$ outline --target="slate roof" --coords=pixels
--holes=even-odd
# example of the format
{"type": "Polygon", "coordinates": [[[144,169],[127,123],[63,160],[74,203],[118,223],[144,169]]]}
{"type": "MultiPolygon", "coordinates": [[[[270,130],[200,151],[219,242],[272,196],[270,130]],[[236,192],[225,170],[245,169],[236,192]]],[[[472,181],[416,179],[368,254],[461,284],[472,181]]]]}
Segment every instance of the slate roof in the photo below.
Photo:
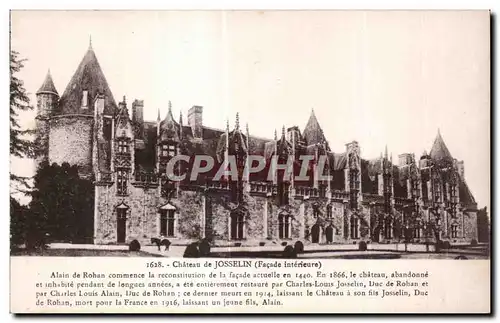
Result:
{"type": "Polygon", "coordinates": [[[49,70],[42,85],[36,93],[36,94],[47,93],[56,94],[58,97],[59,95],[56,89],[51,76],[50,70],[49,70]]]}
{"type": "Polygon", "coordinates": [[[59,110],[55,114],[93,114],[93,104],[97,94],[103,94],[105,98],[104,110],[105,114],[113,115],[116,112],[117,106],[105,77],[93,50],[90,46],[87,51],[61,97],[59,103],[59,110]],[[84,90],[88,90],[88,109],[81,109],[83,92],[84,90]]]}
{"type": "Polygon", "coordinates": [[[310,117],[302,134],[308,145],[312,145],[317,144],[324,142],[326,142],[326,139],[323,133],[323,131],[315,115],[314,110],[312,110],[311,113],[310,117]]]}
{"type": "Polygon", "coordinates": [[[434,143],[430,152],[430,157],[435,161],[439,162],[443,161],[452,162],[453,158],[446,145],[441,135],[439,130],[438,129],[438,133],[435,139],[434,143]]]}

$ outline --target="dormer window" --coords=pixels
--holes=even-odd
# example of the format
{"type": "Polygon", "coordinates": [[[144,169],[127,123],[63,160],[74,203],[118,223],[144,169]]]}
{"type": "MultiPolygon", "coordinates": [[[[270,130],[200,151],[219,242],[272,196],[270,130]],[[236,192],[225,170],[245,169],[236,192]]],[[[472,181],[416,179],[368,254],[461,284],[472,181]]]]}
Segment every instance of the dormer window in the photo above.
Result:
{"type": "Polygon", "coordinates": [[[82,109],[87,109],[88,107],[88,91],[86,90],[84,90],[82,94],[82,100],[81,105],[82,109]]]}
{"type": "Polygon", "coordinates": [[[164,144],[162,147],[162,156],[165,157],[174,157],[176,154],[176,146],[172,144],[164,144]]]}
{"type": "Polygon", "coordinates": [[[121,153],[128,153],[129,151],[129,146],[127,142],[128,141],[123,140],[119,140],[118,143],[118,152],[121,153]]]}

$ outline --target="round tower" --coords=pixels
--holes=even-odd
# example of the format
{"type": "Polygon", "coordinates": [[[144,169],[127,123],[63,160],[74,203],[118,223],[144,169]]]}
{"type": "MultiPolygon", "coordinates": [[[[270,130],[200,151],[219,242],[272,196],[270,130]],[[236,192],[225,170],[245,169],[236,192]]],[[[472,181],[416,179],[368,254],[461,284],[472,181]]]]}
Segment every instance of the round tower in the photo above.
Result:
{"type": "Polygon", "coordinates": [[[35,154],[35,160],[37,168],[44,162],[48,162],[49,140],[49,131],[50,133],[49,122],[50,118],[58,103],[59,95],[55,87],[49,70],[43,83],[39,90],[36,92],[37,104],[37,114],[35,119],[36,125],[36,130],[35,145],[36,149],[35,154]]]}
{"type": "MultiPolygon", "coordinates": [[[[91,177],[93,173],[94,142],[99,135],[94,130],[96,113],[113,116],[117,109],[111,92],[93,49],[90,45],[87,51],[60,98],[58,102],[57,110],[53,112],[50,119],[49,154],[49,162],[59,164],[66,163],[77,166],[81,177],[91,177]],[[94,111],[97,96],[102,96],[104,99],[102,111],[94,111]]],[[[110,155],[109,143],[97,144],[95,153],[101,161],[110,155]]]]}

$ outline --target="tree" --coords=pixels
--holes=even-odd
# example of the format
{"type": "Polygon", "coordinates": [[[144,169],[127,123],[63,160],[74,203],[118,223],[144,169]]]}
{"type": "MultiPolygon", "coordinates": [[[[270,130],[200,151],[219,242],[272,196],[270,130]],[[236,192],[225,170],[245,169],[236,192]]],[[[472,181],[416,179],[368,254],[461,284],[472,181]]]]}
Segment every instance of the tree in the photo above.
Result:
{"type": "Polygon", "coordinates": [[[34,189],[32,194],[33,198],[30,205],[31,213],[29,234],[49,233],[51,240],[71,242],[79,241],[93,236],[93,228],[94,188],[92,181],[80,178],[78,172],[77,166],[71,166],[65,162],[60,166],[56,164],[49,165],[46,163],[41,165],[34,179],[34,189]]]}
{"type": "MultiPolygon", "coordinates": [[[[34,158],[34,142],[26,137],[33,134],[33,130],[22,129],[19,122],[19,112],[33,110],[33,106],[30,103],[29,97],[24,86],[24,82],[15,75],[21,71],[24,66],[25,59],[21,59],[19,53],[15,51],[11,51],[10,60],[10,154],[15,157],[24,158],[34,158]]],[[[10,177],[11,182],[17,183],[24,187],[28,187],[27,178],[16,175],[11,172],[10,177]]]]}

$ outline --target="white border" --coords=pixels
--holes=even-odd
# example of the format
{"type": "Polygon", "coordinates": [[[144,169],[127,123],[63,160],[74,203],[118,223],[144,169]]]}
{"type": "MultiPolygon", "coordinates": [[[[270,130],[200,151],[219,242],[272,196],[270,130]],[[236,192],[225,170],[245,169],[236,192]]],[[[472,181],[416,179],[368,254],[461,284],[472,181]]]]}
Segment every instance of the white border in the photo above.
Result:
{"type": "MultiPolygon", "coordinates": [[[[7,50],[9,46],[9,9],[16,9],[123,9],[147,10],[160,9],[188,9],[192,10],[215,9],[234,9],[238,10],[249,9],[345,9],[349,10],[374,9],[389,9],[393,10],[418,9],[451,9],[455,10],[466,9],[490,9],[496,15],[495,19],[496,23],[493,43],[498,43],[498,14],[500,10],[500,0],[479,0],[473,1],[457,0],[453,1],[435,0],[418,0],[398,1],[394,0],[376,1],[365,0],[321,1],[317,0],[301,1],[296,0],[280,1],[261,0],[245,1],[237,1],[221,0],[208,2],[199,0],[169,1],[154,1],[148,0],[134,1],[116,1],[94,0],[65,2],[61,1],[8,1],[1,1],[3,29],[0,37],[7,50]]],[[[7,240],[9,235],[9,223],[7,194],[9,190],[9,179],[7,174],[9,169],[9,157],[5,156],[0,165],[3,169],[3,173],[5,180],[1,188],[6,206],[1,209],[6,210],[3,215],[4,225],[2,225],[4,241],[2,245],[4,253],[4,259],[8,259],[9,251],[9,244],[7,240]]],[[[5,49],[2,53],[2,76],[2,102],[7,103],[8,99],[8,74],[7,63],[9,55],[5,49]]],[[[5,289],[1,295],[3,307],[2,312],[2,321],[12,321],[16,318],[9,314],[9,296],[5,289]]],[[[0,130],[4,133],[0,134],[1,151],[8,152],[9,137],[7,121],[9,117],[4,115],[5,124],[0,130]]],[[[2,270],[2,275],[5,288],[9,289],[9,262],[5,260],[2,270]]],[[[336,321],[352,320],[352,317],[331,317],[336,321]]],[[[493,232],[498,232],[498,220],[494,220],[493,232]]],[[[498,94],[499,87],[498,82],[494,82],[496,87],[491,90],[498,94]]],[[[497,191],[492,201],[499,201],[500,197],[497,191]]],[[[423,317],[417,319],[424,321],[437,318],[423,317]]],[[[42,322],[52,318],[43,317],[37,319],[42,322]]],[[[180,319],[177,317],[169,317],[163,319],[174,320],[180,319]]],[[[258,317],[259,320],[271,320],[273,317],[268,318],[258,317]]],[[[498,113],[496,113],[494,122],[498,124],[498,113]]],[[[498,60],[498,48],[493,59],[498,60]]],[[[2,111],[7,114],[8,109],[5,105],[2,111]]],[[[296,317],[302,321],[312,318],[296,317]]],[[[220,320],[221,317],[207,318],[213,320],[220,320]]],[[[494,149],[499,149],[497,140],[494,149]]],[[[491,218],[496,219],[496,214],[491,214],[491,218]]],[[[253,319],[246,317],[239,317],[238,319],[253,319]]],[[[492,135],[496,137],[496,132],[494,128],[492,135]]],[[[104,318],[92,318],[100,321],[104,318]]],[[[495,177],[495,184],[499,183],[495,177]]],[[[469,316],[468,320],[475,320],[469,316]]],[[[197,318],[193,316],[190,320],[197,318]]],[[[496,258],[497,254],[492,256],[496,258]]]]}

